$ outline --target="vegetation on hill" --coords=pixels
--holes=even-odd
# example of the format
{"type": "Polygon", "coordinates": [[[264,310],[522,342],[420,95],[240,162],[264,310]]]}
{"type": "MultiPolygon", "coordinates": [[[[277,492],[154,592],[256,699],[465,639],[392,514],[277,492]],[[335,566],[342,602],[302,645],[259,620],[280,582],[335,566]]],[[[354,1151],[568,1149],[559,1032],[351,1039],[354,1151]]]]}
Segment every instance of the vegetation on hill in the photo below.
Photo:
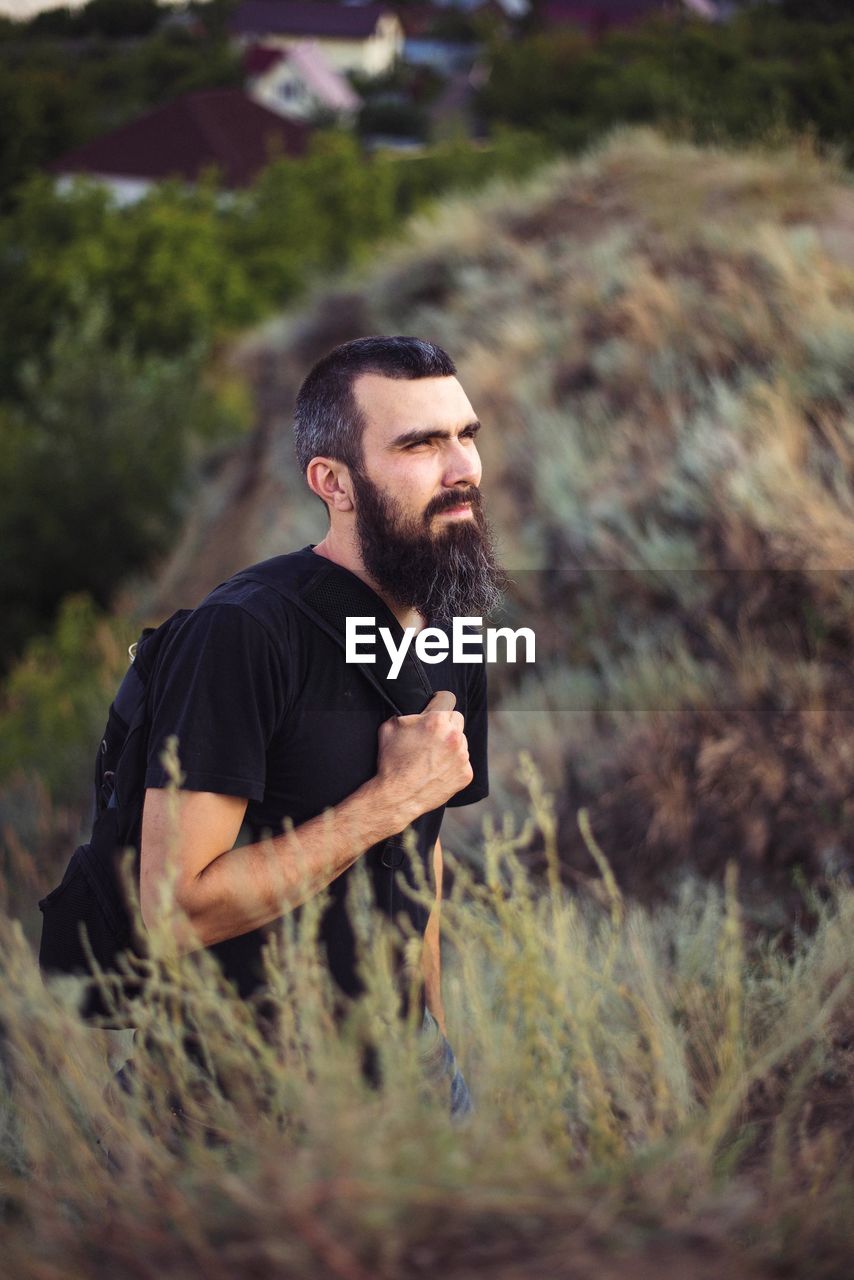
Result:
{"type": "Polygon", "coordinates": [[[697,19],[677,21],[672,14],[594,39],[574,29],[541,30],[533,8],[530,34],[520,41],[497,41],[491,46],[488,80],[479,93],[479,106],[489,122],[508,122],[540,132],[560,146],[575,152],[617,123],[651,123],[701,141],[725,140],[749,141],[778,130],[813,130],[819,139],[842,148],[849,164],[853,162],[851,122],[854,117],[854,21],[849,6],[840,5],[833,21],[821,21],[820,5],[784,6],[774,3],[748,6],[729,21],[713,24],[697,19]]]}

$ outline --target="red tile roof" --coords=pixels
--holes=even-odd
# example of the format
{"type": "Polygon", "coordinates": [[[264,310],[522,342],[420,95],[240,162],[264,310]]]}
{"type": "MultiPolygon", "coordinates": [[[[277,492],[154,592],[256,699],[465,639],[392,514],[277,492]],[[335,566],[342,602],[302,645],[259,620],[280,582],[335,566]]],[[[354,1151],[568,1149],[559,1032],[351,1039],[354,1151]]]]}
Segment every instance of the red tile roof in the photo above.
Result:
{"type": "Polygon", "coordinates": [[[363,40],[374,34],[380,17],[393,11],[380,3],[344,5],[324,0],[245,0],[229,18],[229,31],[236,36],[291,35],[363,40]]]}
{"type": "Polygon", "coordinates": [[[253,76],[262,74],[285,57],[285,50],[280,48],[272,48],[256,44],[249,47],[244,54],[243,63],[245,73],[249,76],[253,76]]]}
{"type": "Polygon", "coordinates": [[[250,185],[270,160],[271,146],[284,156],[298,156],[306,152],[311,126],[281,117],[252,101],[240,89],[218,89],[189,93],[63,155],[49,166],[54,173],[136,178],[154,181],[174,177],[195,182],[205,169],[215,165],[226,188],[240,188],[250,185]]]}

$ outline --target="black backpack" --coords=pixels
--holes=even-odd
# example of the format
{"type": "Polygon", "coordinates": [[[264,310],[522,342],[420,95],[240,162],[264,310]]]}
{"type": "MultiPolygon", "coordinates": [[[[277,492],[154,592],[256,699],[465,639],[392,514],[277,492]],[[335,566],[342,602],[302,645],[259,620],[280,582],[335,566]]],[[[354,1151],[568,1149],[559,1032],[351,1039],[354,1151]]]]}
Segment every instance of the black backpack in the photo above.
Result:
{"type": "MultiPolygon", "coordinates": [[[[37,904],[43,913],[39,965],[44,977],[56,973],[92,974],[92,960],[107,974],[118,998],[138,991],[140,984],[126,977],[115,990],[117,956],[128,951],[141,956],[145,954],[145,939],[135,934],[121,876],[121,859],[124,849],[133,849],[133,883],[139,884],[139,844],[149,732],[149,689],[157,663],[168,641],[191,611],[184,609],[176,612],[157,628],[146,628],[131,649],[132,661],[110,707],[106,727],[96,755],[94,783],[94,820],[90,839],[74,851],[59,885],[37,904]]],[[[113,1017],[96,982],[89,983],[79,1010],[86,1020],[113,1017]]]]}
{"type": "MultiPolygon", "coordinates": [[[[74,974],[86,978],[78,1009],[81,1018],[103,1027],[124,1028],[133,1025],[122,1012],[125,999],[139,995],[144,981],[132,959],[147,956],[146,935],[136,923],[125,889],[123,859],[128,858],[131,880],[138,892],[140,835],[151,716],[150,690],[160,662],[168,659],[168,645],[192,610],[182,608],[156,628],[146,628],[131,649],[132,661],[111,705],[95,764],[94,822],[90,839],[74,851],[59,885],[38,902],[43,915],[39,965],[44,979],[56,974],[74,974]],[[106,1002],[101,989],[106,981],[109,994],[106,1002]]],[[[398,644],[403,629],[373,591],[350,572],[318,556],[316,566],[297,555],[272,558],[234,576],[241,581],[264,583],[296,605],[344,650],[346,616],[374,616],[379,624],[390,627],[398,644]]],[[[423,667],[410,646],[397,679],[390,683],[366,664],[357,666],[388,705],[392,714],[418,713],[434,694],[423,667]]],[[[380,859],[389,872],[391,891],[394,872],[403,862],[401,834],[387,840],[380,859]]]]}

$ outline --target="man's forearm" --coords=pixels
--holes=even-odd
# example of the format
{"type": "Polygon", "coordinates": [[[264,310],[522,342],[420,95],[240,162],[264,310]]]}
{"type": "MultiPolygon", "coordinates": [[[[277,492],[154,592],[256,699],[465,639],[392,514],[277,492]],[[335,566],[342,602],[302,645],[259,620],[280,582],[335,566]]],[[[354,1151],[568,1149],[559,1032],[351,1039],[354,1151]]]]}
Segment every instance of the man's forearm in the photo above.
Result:
{"type": "Polygon", "coordinates": [[[257,929],[312,898],[358,859],[368,848],[403,829],[416,815],[406,815],[374,778],[335,807],[292,830],[268,840],[227,850],[209,863],[182,894],[180,904],[198,938],[194,939],[179,927],[175,935],[180,951],[207,946],[257,929]]]}

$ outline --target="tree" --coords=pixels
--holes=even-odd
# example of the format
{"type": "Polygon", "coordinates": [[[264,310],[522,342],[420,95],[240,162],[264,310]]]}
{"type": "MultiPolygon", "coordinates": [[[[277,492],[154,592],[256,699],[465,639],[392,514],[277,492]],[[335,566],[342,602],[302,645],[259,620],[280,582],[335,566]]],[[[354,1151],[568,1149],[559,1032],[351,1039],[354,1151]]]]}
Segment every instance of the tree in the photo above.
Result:
{"type": "Polygon", "coordinates": [[[215,437],[234,428],[203,384],[200,354],[189,352],[176,359],[150,355],[140,358],[129,345],[112,346],[108,337],[112,322],[103,303],[91,299],[74,324],[61,326],[46,353],[24,366],[21,403],[2,409],[0,438],[0,588],[5,607],[0,618],[0,665],[8,662],[28,636],[50,624],[59,601],[69,592],[86,592],[103,608],[115,588],[130,573],[141,568],[165,548],[175,530],[188,477],[193,441],[215,437]]]}
{"type": "Polygon", "coordinates": [[[97,34],[112,38],[124,38],[149,35],[156,27],[163,13],[156,0],[90,0],[77,16],[75,27],[78,34],[97,34]]]}

